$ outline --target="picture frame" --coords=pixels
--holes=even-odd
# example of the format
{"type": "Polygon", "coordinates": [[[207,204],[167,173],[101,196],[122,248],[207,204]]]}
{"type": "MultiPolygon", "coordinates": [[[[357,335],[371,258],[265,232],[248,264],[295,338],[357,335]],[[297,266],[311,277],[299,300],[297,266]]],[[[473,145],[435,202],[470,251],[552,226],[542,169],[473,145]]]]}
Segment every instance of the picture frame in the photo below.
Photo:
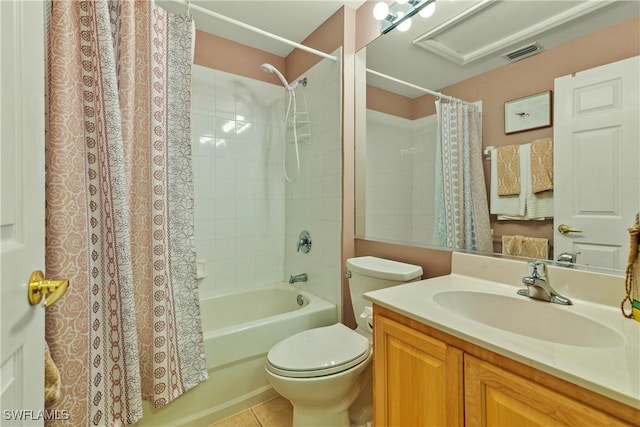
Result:
{"type": "Polygon", "coordinates": [[[505,134],[509,134],[548,127],[552,126],[552,90],[513,100],[505,102],[504,107],[504,114],[505,134]]]}

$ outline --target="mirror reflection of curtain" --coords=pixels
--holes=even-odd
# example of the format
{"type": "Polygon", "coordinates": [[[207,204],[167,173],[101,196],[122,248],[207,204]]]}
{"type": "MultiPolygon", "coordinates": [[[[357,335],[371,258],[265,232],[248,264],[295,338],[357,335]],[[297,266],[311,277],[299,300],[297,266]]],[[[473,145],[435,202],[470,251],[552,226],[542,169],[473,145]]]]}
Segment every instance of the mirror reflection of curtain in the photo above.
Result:
{"type": "Polygon", "coordinates": [[[49,127],[47,147],[47,273],[56,276],[68,275],[71,284],[64,300],[46,310],[47,337],[53,358],[61,373],[61,399],[47,410],[69,410],[72,425],[122,425],[135,423],[142,417],[142,399],[149,399],[156,408],[166,404],[207,378],[195,274],[195,255],[193,237],[193,192],[190,135],[190,99],[193,22],[184,16],[170,14],[152,2],[127,0],[115,1],[100,0],[88,1],[57,0],[51,3],[48,34],[49,58],[49,127]]]}
{"type": "Polygon", "coordinates": [[[482,161],[482,129],[481,114],[476,106],[459,102],[442,103],[439,99],[436,103],[438,123],[435,176],[435,214],[433,243],[442,247],[493,252],[486,191],[482,161]]]}

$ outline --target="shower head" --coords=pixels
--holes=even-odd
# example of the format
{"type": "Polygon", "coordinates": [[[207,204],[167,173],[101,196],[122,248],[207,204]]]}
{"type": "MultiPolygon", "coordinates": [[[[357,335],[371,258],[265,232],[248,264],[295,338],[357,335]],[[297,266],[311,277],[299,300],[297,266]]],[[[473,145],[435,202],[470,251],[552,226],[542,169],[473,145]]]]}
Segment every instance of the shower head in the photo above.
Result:
{"type": "Polygon", "coordinates": [[[287,90],[292,91],[292,89],[280,71],[272,65],[268,63],[263,63],[260,67],[262,71],[270,73],[274,73],[281,81],[284,86],[287,90]]]}

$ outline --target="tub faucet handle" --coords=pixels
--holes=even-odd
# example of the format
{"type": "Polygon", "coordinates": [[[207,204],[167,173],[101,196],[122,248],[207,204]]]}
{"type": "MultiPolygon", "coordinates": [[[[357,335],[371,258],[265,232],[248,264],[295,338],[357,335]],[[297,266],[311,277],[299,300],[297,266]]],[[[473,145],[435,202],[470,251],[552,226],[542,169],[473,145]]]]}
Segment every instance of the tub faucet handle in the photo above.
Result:
{"type": "Polygon", "coordinates": [[[301,249],[303,253],[307,253],[310,252],[312,244],[310,233],[306,230],[303,230],[300,234],[298,238],[297,247],[297,252],[300,252],[301,249]]]}
{"type": "Polygon", "coordinates": [[[291,275],[289,279],[289,283],[292,284],[296,283],[297,282],[307,282],[308,278],[307,274],[305,273],[300,273],[302,274],[295,275],[291,275]]]}

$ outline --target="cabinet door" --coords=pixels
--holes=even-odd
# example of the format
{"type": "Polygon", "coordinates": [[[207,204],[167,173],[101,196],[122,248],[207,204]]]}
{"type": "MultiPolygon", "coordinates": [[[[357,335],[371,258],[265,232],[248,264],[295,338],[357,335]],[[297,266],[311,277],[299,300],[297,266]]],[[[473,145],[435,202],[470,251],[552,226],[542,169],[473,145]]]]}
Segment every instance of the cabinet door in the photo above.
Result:
{"type": "Polygon", "coordinates": [[[382,316],[375,316],[374,335],[374,424],[378,426],[392,427],[399,426],[418,426],[422,427],[437,426],[455,427],[463,425],[463,393],[462,352],[403,324],[382,316]]]}
{"type": "Polygon", "coordinates": [[[484,361],[465,354],[464,359],[465,415],[465,423],[467,427],[491,426],[548,427],[574,426],[578,427],[591,426],[628,426],[617,419],[547,388],[484,361]]]}

